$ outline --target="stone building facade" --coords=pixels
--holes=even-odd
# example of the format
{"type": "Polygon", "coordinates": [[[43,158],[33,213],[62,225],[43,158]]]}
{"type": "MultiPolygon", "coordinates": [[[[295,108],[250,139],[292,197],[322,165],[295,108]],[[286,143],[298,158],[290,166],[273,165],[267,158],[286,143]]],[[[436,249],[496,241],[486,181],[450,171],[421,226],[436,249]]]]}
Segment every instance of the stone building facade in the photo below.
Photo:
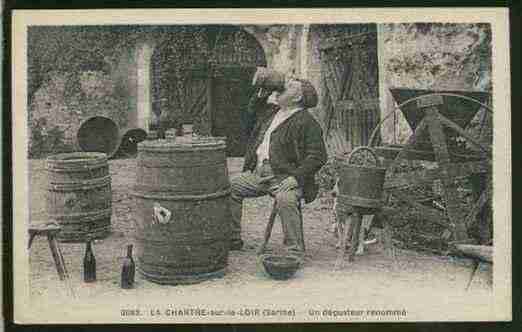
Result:
{"type": "MultiPolygon", "coordinates": [[[[77,71],[58,70],[48,71],[30,99],[29,118],[33,156],[38,156],[38,150],[47,153],[78,149],[75,135],[82,122],[93,116],[103,116],[113,119],[120,128],[141,128],[148,130],[161,108],[178,109],[205,120],[200,130],[206,134],[233,135],[238,146],[230,155],[241,155],[241,137],[237,132],[241,121],[237,119],[251,94],[250,81],[256,66],[262,65],[310,80],[317,88],[320,98],[318,107],[311,111],[327,132],[338,127],[342,138],[352,145],[365,144],[372,128],[348,127],[355,121],[375,124],[396,106],[388,90],[392,86],[433,89],[468,89],[491,90],[491,55],[489,26],[474,24],[425,26],[412,24],[362,24],[341,26],[300,25],[256,25],[213,27],[199,37],[190,29],[177,32],[178,27],[130,27],[114,40],[114,45],[122,44],[108,55],[99,55],[99,65],[80,67],[77,71]],[[336,74],[352,84],[351,88],[336,94],[335,80],[327,81],[336,74]],[[174,87],[164,91],[160,75],[168,82],[176,81],[182,91],[173,101],[174,87]],[[336,53],[323,47],[330,42],[338,44],[336,53]],[[208,79],[208,66],[212,66],[215,77],[211,83],[208,79]],[[208,50],[219,53],[218,60],[213,62],[208,50]],[[362,132],[362,139],[350,136],[352,131],[362,132]],[[214,108],[217,116],[208,113],[209,108],[214,108]],[[477,50],[484,52],[479,59],[476,54],[477,50]],[[201,38],[203,47],[198,44],[197,38],[201,38]],[[173,70],[178,76],[167,74],[173,70]],[[179,49],[190,49],[183,54],[179,49]],[[355,77],[351,72],[360,72],[355,77]]],[[[399,115],[380,130],[384,141],[390,141],[410,135],[399,115]]],[[[61,35],[60,30],[54,30],[54,34],[61,35]]]]}

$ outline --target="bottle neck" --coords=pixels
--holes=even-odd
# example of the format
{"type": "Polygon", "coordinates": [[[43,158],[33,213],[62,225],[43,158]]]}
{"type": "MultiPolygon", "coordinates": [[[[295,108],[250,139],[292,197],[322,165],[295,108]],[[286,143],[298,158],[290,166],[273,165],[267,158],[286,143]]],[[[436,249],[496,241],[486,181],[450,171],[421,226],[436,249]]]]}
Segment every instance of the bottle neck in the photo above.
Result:
{"type": "Polygon", "coordinates": [[[128,258],[132,258],[132,253],[133,245],[128,245],[127,248],[127,256],[128,258]]]}

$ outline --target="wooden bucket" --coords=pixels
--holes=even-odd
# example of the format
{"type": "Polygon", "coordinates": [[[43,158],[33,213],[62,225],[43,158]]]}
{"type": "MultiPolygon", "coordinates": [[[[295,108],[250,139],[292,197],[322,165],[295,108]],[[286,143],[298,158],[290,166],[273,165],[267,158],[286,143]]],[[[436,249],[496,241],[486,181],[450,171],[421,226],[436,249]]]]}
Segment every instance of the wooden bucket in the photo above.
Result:
{"type": "Polygon", "coordinates": [[[135,232],[137,263],[139,273],[147,280],[161,284],[187,284],[199,282],[224,275],[228,260],[230,211],[229,206],[230,187],[225,155],[226,145],[222,140],[194,140],[163,140],[142,142],[138,145],[137,176],[134,195],[136,200],[135,221],[136,225],[135,232]],[[158,220],[154,217],[155,206],[167,210],[171,218],[164,220],[158,220]]]}
{"type": "Polygon", "coordinates": [[[49,218],[56,221],[62,226],[62,230],[58,235],[58,239],[63,242],[84,242],[88,238],[103,238],[110,235],[112,206],[111,180],[106,153],[79,152],[59,154],[48,157],[46,161],[46,169],[48,174],[47,203],[47,210],[49,218]]]}
{"type": "Polygon", "coordinates": [[[146,131],[140,128],[128,128],[120,129],[114,120],[101,116],[93,116],[82,122],[76,136],[78,145],[82,151],[89,152],[94,152],[105,153],[109,159],[117,156],[120,152],[135,152],[136,144],[146,139],[147,135],[146,131]]]}
{"type": "Polygon", "coordinates": [[[346,161],[339,163],[338,171],[339,173],[339,194],[338,203],[355,207],[372,208],[378,208],[382,206],[382,195],[386,169],[381,167],[378,159],[373,150],[367,147],[358,147],[353,150],[346,161]],[[359,152],[364,150],[367,151],[372,155],[375,160],[376,166],[362,165],[358,165],[352,164],[353,157],[359,152]]]}

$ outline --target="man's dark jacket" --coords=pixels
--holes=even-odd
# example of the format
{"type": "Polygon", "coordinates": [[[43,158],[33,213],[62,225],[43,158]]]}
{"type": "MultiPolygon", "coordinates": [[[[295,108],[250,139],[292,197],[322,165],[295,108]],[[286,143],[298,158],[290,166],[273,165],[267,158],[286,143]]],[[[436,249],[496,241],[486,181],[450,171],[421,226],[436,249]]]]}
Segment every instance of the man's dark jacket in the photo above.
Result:
{"type": "MultiPolygon", "coordinates": [[[[282,178],[290,176],[294,176],[303,191],[303,195],[306,203],[313,201],[317,195],[318,187],[315,182],[315,173],[325,164],[327,156],[320,126],[311,114],[306,110],[300,110],[280,124],[271,134],[269,153],[270,165],[275,175],[282,178]]],[[[257,118],[250,137],[245,156],[244,171],[253,171],[257,164],[257,149],[262,142],[265,133],[270,125],[277,110],[273,108],[263,110],[267,113],[257,118]]]]}

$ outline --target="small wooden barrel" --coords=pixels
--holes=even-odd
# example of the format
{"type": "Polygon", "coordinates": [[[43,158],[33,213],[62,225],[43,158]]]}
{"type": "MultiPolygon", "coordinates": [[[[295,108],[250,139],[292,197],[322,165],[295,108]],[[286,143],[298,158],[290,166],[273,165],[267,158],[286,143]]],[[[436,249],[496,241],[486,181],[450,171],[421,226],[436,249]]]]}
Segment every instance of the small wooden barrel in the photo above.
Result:
{"type": "Polygon", "coordinates": [[[136,249],[138,271],[145,279],[162,284],[187,284],[199,282],[224,275],[228,260],[230,211],[229,206],[230,187],[225,155],[226,145],[222,140],[194,140],[162,140],[142,142],[138,145],[137,176],[134,195],[136,199],[135,230],[136,249]],[[158,220],[155,216],[155,206],[170,212],[170,219],[158,220]]]}
{"type": "Polygon", "coordinates": [[[63,242],[83,242],[88,238],[103,238],[110,235],[112,207],[111,179],[106,154],[91,152],[80,152],[59,154],[48,157],[46,161],[46,169],[48,174],[47,211],[50,219],[57,221],[62,226],[62,230],[58,235],[58,239],[63,242]]]}

